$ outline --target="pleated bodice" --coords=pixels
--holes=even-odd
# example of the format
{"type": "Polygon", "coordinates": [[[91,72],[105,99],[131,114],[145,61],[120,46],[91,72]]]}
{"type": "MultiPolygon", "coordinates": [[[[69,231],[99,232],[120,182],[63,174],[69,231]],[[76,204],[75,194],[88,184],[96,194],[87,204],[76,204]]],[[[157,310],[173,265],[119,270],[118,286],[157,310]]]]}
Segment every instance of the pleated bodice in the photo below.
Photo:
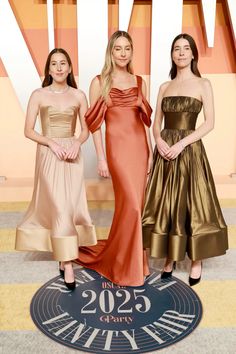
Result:
{"type": "Polygon", "coordinates": [[[199,112],[201,111],[202,106],[202,102],[194,97],[182,96],[168,96],[163,98],[162,103],[162,110],[164,113],[164,129],[192,130],[194,130],[199,112]]]}
{"type": "Polygon", "coordinates": [[[42,130],[42,135],[53,138],[68,138],[74,136],[76,126],[77,110],[76,106],[70,106],[65,109],[61,110],[53,106],[50,105],[46,106],[40,106],[40,115],[42,130]]]}

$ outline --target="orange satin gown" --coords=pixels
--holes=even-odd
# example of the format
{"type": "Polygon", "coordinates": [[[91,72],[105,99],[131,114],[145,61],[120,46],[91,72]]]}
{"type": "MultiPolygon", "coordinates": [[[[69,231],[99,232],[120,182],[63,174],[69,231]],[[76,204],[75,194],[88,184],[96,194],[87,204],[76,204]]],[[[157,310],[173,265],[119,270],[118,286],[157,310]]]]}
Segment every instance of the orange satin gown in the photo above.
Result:
{"type": "Polygon", "coordinates": [[[115,208],[114,215],[109,235],[108,240],[104,241],[99,241],[97,246],[80,248],[78,263],[99,273],[115,284],[127,286],[141,286],[144,282],[144,276],[149,273],[145,252],[143,250],[141,216],[147,177],[148,159],[148,147],[144,124],[150,126],[151,122],[150,118],[152,110],[146,99],[142,94],[142,78],[137,75],[137,86],[122,90],[113,87],[110,92],[108,102],[105,102],[101,96],[91,109],[86,113],[86,120],[89,128],[92,133],[99,129],[104,121],[106,125],[106,153],[108,165],[113,184],[115,199],[115,208]]]}

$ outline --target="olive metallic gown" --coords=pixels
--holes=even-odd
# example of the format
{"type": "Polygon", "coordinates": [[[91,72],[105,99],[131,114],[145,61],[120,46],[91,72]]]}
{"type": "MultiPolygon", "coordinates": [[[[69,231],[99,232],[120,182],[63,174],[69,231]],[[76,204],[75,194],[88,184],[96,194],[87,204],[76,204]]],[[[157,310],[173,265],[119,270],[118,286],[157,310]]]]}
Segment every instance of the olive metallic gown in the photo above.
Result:
{"type": "MultiPolygon", "coordinates": [[[[158,258],[167,257],[178,262],[185,258],[186,252],[191,260],[199,260],[224,254],[228,248],[227,228],[220,208],[210,167],[202,141],[198,140],[186,147],[176,159],[169,161],[163,159],[155,147],[153,169],[148,184],[144,209],[142,218],[144,247],[150,248],[151,256],[158,258]]],[[[162,109],[164,113],[164,128],[161,133],[161,137],[171,146],[192,132],[195,128],[195,124],[203,103],[196,98],[184,96],[169,96],[162,99],[162,109]]]]}
{"type": "Polygon", "coordinates": [[[115,197],[115,208],[114,215],[109,235],[108,240],[104,241],[98,241],[98,245],[93,247],[81,247],[78,263],[96,271],[111,281],[116,284],[128,286],[138,286],[144,284],[144,276],[149,273],[145,252],[143,251],[141,218],[144,199],[144,194],[147,180],[148,158],[149,153],[145,129],[145,125],[150,126],[151,123],[150,118],[152,110],[142,93],[142,78],[137,76],[137,87],[133,87],[123,90],[112,88],[109,95],[107,103],[101,96],[97,101],[89,110],[86,114],[86,120],[89,128],[92,133],[99,129],[104,121],[106,125],[106,153],[108,165],[112,180],[115,197]]]}
{"type": "MultiPolygon", "coordinates": [[[[16,249],[30,251],[52,251],[55,260],[62,261],[68,261],[78,258],[79,246],[84,245],[93,245],[97,243],[94,225],[92,224],[88,210],[84,183],[83,170],[83,158],[81,152],[75,160],[59,160],[49,147],[39,144],[37,146],[34,189],[32,200],[26,213],[22,221],[18,226],[16,232],[16,249]]],[[[49,137],[67,149],[73,144],[75,138],[74,136],[77,118],[77,107],[70,106],[63,110],[50,106],[40,106],[40,117],[42,129],[42,134],[49,137]]]]}

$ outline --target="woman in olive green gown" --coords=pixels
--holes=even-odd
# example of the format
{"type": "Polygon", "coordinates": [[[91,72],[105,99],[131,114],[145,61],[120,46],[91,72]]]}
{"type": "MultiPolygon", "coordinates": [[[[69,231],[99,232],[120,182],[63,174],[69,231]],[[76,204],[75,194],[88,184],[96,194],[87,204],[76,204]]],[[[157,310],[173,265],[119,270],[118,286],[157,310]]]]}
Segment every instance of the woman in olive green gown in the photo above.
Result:
{"type": "Polygon", "coordinates": [[[217,197],[211,171],[201,139],[214,128],[214,106],[212,89],[209,80],[202,78],[197,67],[198,53],[196,45],[193,38],[187,34],[180,34],[174,39],[171,49],[172,66],[170,74],[172,80],[164,83],[160,87],[157,102],[156,112],[153,130],[156,146],[154,154],[153,167],[147,188],[145,205],[142,218],[143,228],[144,247],[150,248],[150,255],[157,258],[167,258],[161,277],[166,278],[170,277],[176,261],[182,261],[187,253],[192,262],[189,277],[189,285],[195,285],[201,280],[202,259],[225,254],[228,247],[227,229],[217,197]],[[195,125],[198,115],[202,108],[204,113],[204,121],[195,131],[195,125]],[[164,129],[160,131],[163,118],[164,116],[164,129]]]}

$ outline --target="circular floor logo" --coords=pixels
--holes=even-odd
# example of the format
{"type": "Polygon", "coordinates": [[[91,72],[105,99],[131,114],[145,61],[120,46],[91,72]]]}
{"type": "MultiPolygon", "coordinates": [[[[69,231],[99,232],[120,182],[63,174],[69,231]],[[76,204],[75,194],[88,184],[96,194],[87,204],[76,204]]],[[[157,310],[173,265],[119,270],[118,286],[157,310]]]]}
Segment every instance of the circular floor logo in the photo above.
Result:
{"type": "Polygon", "coordinates": [[[181,340],[193,331],[199,323],[202,315],[202,308],[200,300],[194,291],[183,282],[174,277],[164,280],[160,280],[160,273],[153,270],[143,286],[139,287],[129,287],[117,286],[95,272],[81,267],[75,270],[77,287],[73,292],[67,290],[61,277],[59,276],[51,280],[41,287],[34,296],[31,303],[31,315],[34,322],[41,331],[52,339],[66,346],[83,351],[99,354],[104,353],[144,353],[164,348],[181,340]]]}

